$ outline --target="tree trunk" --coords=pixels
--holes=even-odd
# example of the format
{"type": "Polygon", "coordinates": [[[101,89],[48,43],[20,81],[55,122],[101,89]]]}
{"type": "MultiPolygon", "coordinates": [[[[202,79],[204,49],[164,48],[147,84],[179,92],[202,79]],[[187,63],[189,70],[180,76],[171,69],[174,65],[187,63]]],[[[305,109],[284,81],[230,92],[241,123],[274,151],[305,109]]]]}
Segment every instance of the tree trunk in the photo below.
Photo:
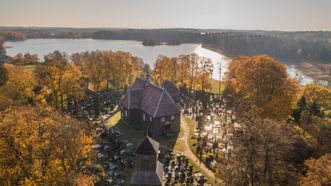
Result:
{"type": "Polygon", "coordinates": [[[65,108],[64,107],[63,100],[63,95],[62,93],[60,97],[61,105],[61,109],[65,108]]]}
{"type": "MultiPolygon", "coordinates": [[[[263,182],[265,185],[266,181],[266,178],[267,172],[269,168],[269,142],[268,138],[269,134],[266,135],[267,137],[265,144],[265,154],[264,163],[263,178],[263,182]]],[[[269,176],[270,178],[270,175],[269,176]]]]}

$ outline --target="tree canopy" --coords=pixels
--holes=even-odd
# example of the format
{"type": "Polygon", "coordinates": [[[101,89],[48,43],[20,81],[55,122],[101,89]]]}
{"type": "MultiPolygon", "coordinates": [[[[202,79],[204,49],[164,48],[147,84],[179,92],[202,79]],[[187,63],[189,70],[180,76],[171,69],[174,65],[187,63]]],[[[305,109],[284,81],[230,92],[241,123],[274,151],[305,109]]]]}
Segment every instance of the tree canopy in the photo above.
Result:
{"type": "Polygon", "coordinates": [[[177,57],[171,58],[164,56],[160,56],[156,61],[153,68],[152,73],[156,83],[161,84],[166,80],[170,80],[177,83],[181,84],[181,86],[188,86],[190,90],[199,88],[203,91],[211,86],[211,83],[213,71],[213,64],[211,60],[207,58],[203,58],[198,56],[199,55],[192,53],[194,54],[181,55],[177,57]]]}
{"type": "Polygon", "coordinates": [[[226,87],[224,93],[224,98],[228,106],[235,109],[239,113],[250,116],[275,119],[277,120],[286,119],[288,115],[292,112],[293,105],[297,98],[298,86],[297,82],[289,77],[286,70],[286,67],[269,56],[262,55],[260,56],[247,57],[243,56],[234,58],[229,66],[229,70],[226,77],[226,87]]]}
{"type": "Polygon", "coordinates": [[[92,137],[86,131],[84,125],[76,120],[61,115],[49,109],[38,109],[31,107],[18,107],[20,108],[10,109],[2,113],[0,117],[0,183],[7,185],[73,185],[76,178],[82,171],[91,152],[92,137]]]}
{"type": "Polygon", "coordinates": [[[314,185],[318,186],[329,185],[331,184],[331,153],[329,153],[317,159],[313,159],[313,158],[306,161],[305,163],[308,168],[306,175],[302,177],[300,181],[300,185],[305,186],[309,186],[314,185]]]}

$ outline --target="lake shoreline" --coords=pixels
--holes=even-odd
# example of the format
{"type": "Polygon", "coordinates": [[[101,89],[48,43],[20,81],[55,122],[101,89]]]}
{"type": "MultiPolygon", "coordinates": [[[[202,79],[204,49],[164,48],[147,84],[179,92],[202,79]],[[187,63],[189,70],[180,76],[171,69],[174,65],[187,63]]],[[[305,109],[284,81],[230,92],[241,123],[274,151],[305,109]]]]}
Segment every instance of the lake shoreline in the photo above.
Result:
{"type": "MultiPolygon", "coordinates": [[[[282,63],[287,66],[293,66],[300,73],[305,76],[313,79],[314,80],[321,81],[323,85],[326,81],[327,83],[329,88],[331,88],[331,64],[326,64],[318,63],[318,64],[306,62],[302,62],[298,64],[297,62],[289,63],[284,62],[286,61],[279,61],[282,63]]],[[[230,61],[232,57],[229,57],[221,50],[217,48],[210,45],[202,44],[202,47],[209,50],[219,53],[221,55],[226,56],[230,61]]]]}
{"type": "MultiPolygon", "coordinates": [[[[219,73],[218,66],[222,64],[222,75],[227,71],[229,62],[231,61],[231,58],[226,56],[223,52],[211,46],[200,43],[184,43],[180,45],[169,45],[143,46],[142,41],[128,40],[110,40],[88,39],[29,39],[19,42],[6,42],[6,46],[12,46],[12,48],[6,48],[7,56],[14,56],[20,53],[23,54],[28,53],[37,54],[41,60],[46,55],[57,50],[61,52],[64,52],[69,55],[79,52],[94,51],[125,51],[130,53],[134,56],[136,56],[152,67],[157,59],[161,55],[171,57],[177,57],[182,54],[190,54],[195,53],[199,56],[211,59],[214,65],[213,79],[219,79],[219,73]]],[[[302,74],[301,72],[293,67],[287,65],[288,71],[291,76],[294,77],[298,74],[302,74]]],[[[303,79],[302,84],[305,84],[313,82],[311,78],[306,78],[303,74],[302,79],[303,79]]]]}

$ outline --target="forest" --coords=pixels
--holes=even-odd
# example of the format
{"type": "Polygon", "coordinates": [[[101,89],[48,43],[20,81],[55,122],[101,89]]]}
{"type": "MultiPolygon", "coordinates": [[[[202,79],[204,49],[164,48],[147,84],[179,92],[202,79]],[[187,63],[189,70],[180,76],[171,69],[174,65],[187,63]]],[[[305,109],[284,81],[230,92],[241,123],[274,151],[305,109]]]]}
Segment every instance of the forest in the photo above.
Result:
{"type": "Polygon", "coordinates": [[[0,35],[4,36],[5,40],[10,41],[16,41],[34,38],[89,38],[98,39],[121,40],[132,40],[143,41],[147,45],[154,45],[160,43],[167,43],[171,45],[176,45],[184,43],[202,43],[204,47],[209,48],[222,53],[229,57],[233,57],[239,55],[253,55],[266,54],[271,56],[280,61],[292,64],[298,64],[303,62],[316,63],[322,63],[329,64],[331,60],[331,32],[323,31],[290,32],[274,31],[216,30],[190,29],[111,29],[91,28],[87,29],[81,28],[24,28],[0,27],[0,35]]]}
{"type": "Polygon", "coordinates": [[[305,61],[315,63],[324,63],[329,64],[331,61],[331,32],[223,32],[221,33],[213,33],[207,34],[204,38],[203,45],[222,52],[228,56],[231,57],[239,55],[250,55],[267,54],[279,60],[289,63],[299,63],[305,61]]]}
{"type": "Polygon", "coordinates": [[[185,31],[187,30],[165,29],[154,29],[150,30],[144,29],[125,29],[127,30],[109,31],[101,31],[93,33],[92,38],[97,39],[102,39],[125,40],[135,40],[142,41],[145,39],[150,39],[156,42],[162,42],[177,41],[180,43],[200,43],[201,41],[201,35],[199,31],[197,30],[191,30],[185,31]]]}

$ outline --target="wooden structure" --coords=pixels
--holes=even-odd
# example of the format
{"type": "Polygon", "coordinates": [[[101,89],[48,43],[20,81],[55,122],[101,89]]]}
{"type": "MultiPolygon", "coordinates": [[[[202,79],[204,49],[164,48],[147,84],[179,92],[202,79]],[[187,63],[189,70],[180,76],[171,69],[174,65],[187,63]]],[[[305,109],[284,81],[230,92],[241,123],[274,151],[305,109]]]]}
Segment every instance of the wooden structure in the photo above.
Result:
{"type": "Polygon", "coordinates": [[[159,143],[147,136],[139,143],[139,144],[136,150],[136,162],[133,173],[130,180],[130,184],[133,185],[162,185],[163,173],[163,166],[162,164],[159,160],[158,162],[159,143]]]}
{"type": "Polygon", "coordinates": [[[142,124],[149,127],[149,134],[156,136],[166,135],[172,133],[178,133],[180,129],[180,110],[178,106],[172,97],[167,90],[167,89],[156,85],[150,82],[149,76],[148,75],[145,81],[143,79],[137,78],[131,87],[129,87],[123,98],[120,101],[121,116],[123,120],[132,125],[137,125],[142,124]]]}

